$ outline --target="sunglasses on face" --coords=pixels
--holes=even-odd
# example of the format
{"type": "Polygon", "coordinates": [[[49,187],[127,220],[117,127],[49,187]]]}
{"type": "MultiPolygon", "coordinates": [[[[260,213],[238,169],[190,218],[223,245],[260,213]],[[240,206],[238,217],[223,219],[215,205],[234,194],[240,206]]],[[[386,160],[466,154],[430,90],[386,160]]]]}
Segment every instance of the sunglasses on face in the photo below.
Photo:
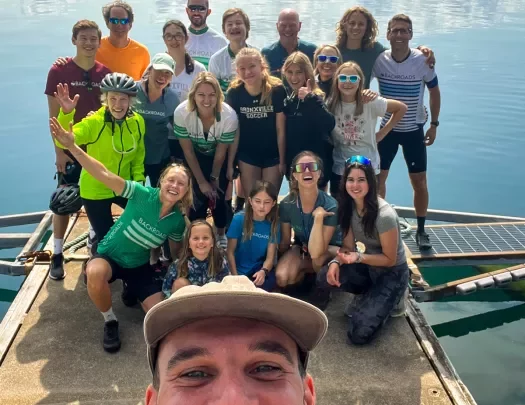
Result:
{"type": "Polygon", "coordinates": [[[87,89],[88,91],[92,91],[92,84],[90,75],[88,71],[84,71],[83,74],[83,80],[87,82],[87,89]]]}
{"type": "Polygon", "coordinates": [[[193,12],[202,12],[206,11],[206,7],[201,5],[190,5],[192,6],[188,6],[188,9],[193,12]]]}
{"type": "Polygon", "coordinates": [[[318,61],[322,63],[326,63],[328,62],[334,64],[338,62],[339,58],[338,56],[330,56],[324,55],[320,54],[322,55],[318,55],[318,61]]]}
{"type": "Polygon", "coordinates": [[[357,83],[360,81],[360,77],[357,75],[348,75],[340,74],[338,77],[339,81],[343,83],[346,82],[353,83],[357,83]]]}
{"type": "Polygon", "coordinates": [[[109,18],[109,22],[115,25],[122,24],[120,25],[125,25],[129,23],[129,18],[109,18]]]}
{"type": "Polygon", "coordinates": [[[184,35],[179,33],[178,33],[174,35],[167,33],[169,34],[165,34],[163,37],[166,41],[170,41],[174,40],[174,39],[178,41],[182,41],[184,39],[184,35]]]}
{"type": "Polygon", "coordinates": [[[371,160],[368,158],[364,156],[360,155],[356,155],[352,156],[346,160],[346,166],[357,163],[362,165],[367,166],[371,165],[371,160]]]}
{"type": "Polygon", "coordinates": [[[302,173],[306,172],[307,168],[310,172],[315,172],[319,170],[319,166],[317,162],[309,162],[305,163],[299,163],[294,166],[293,167],[294,172],[297,173],[302,173]]]}

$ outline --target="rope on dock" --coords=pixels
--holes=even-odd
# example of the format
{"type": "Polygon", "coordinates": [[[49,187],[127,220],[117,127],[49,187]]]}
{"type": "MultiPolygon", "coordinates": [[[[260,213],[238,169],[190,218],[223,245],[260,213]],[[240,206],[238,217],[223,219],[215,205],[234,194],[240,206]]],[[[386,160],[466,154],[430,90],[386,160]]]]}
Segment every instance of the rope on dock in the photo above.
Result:
{"type": "Polygon", "coordinates": [[[89,234],[89,232],[85,232],[76,238],[64,244],[63,249],[65,251],[69,249],[71,249],[72,254],[73,253],[80,248],[86,245],[84,244],[87,243],[87,238],[89,234]],[[82,245],[78,247],[76,245],[82,245]]]}

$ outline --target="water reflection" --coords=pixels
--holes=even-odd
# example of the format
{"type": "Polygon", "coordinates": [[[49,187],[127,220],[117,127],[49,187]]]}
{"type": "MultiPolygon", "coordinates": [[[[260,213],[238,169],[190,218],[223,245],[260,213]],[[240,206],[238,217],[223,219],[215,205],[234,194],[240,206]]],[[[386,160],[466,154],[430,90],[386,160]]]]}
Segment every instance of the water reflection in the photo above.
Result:
{"type": "Polygon", "coordinates": [[[21,6],[20,8],[22,15],[26,15],[30,16],[37,15],[64,15],[68,14],[70,5],[76,2],[73,0],[38,0],[26,1],[22,0],[20,4],[21,6]]]}

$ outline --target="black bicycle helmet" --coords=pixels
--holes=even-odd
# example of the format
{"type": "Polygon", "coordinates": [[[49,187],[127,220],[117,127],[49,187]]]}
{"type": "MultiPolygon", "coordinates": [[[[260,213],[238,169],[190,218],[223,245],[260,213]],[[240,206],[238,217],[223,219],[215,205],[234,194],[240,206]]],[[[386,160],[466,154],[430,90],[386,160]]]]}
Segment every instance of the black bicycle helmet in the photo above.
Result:
{"type": "Polygon", "coordinates": [[[138,86],[133,78],[123,73],[108,73],[103,79],[100,86],[100,90],[104,93],[111,91],[118,92],[134,96],[138,93],[138,86]]]}
{"type": "Polygon", "coordinates": [[[65,185],[67,186],[57,188],[53,193],[51,197],[50,202],[49,208],[54,214],[61,215],[67,215],[72,214],[80,210],[82,206],[82,202],[80,196],[80,192],[78,184],[65,185]]]}

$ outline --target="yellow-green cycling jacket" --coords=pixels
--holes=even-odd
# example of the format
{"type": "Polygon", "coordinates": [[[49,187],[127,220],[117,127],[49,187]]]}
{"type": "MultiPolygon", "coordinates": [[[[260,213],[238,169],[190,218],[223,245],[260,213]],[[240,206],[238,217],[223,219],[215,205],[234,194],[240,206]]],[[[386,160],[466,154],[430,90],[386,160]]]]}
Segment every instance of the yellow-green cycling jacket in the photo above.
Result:
{"type": "MultiPolygon", "coordinates": [[[[85,118],[73,126],[73,131],[76,144],[80,146],[85,145],[87,154],[102,163],[108,170],[126,180],[133,180],[138,182],[145,181],[144,168],[145,149],[144,144],[145,126],[144,119],[138,114],[134,112],[127,115],[125,119],[119,124],[114,121],[106,107],[102,106],[94,115],[85,118]]],[[[115,193],[84,170],[82,170],[79,182],[81,198],[98,200],[115,197],[115,193]]],[[[69,129],[69,124],[74,118],[75,110],[65,115],[61,109],[57,118],[63,128],[69,129]]],[[[64,147],[57,142],[57,146],[64,147]]]]}

